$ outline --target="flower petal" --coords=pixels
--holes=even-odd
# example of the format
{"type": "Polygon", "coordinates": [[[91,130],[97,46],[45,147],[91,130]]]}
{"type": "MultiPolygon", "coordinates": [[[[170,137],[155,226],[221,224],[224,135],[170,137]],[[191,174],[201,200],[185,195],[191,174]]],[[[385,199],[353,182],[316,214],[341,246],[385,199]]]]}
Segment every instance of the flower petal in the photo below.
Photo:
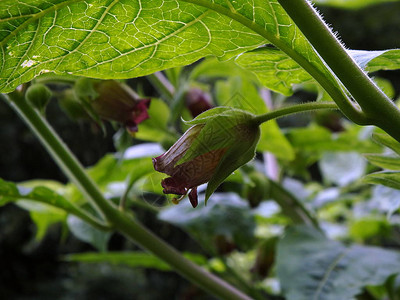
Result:
{"type": "Polygon", "coordinates": [[[197,187],[194,188],[193,187],[191,191],[190,191],[188,196],[191,204],[192,204],[193,208],[197,207],[198,203],[198,198],[197,187]]]}

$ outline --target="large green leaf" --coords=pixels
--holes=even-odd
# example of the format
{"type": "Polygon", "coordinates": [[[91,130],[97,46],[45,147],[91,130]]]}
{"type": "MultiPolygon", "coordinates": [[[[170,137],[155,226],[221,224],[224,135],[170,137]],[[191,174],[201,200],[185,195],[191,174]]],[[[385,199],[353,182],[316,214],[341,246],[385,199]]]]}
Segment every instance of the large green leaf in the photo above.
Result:
{"type": "Polygon", "coordinates": [[[288,300],[348,300],[352,299],[361,292],[362,288],[368,285],[379,285],[384,283],[390,275],[400,273],[400,253],[379,248],[355,245],[348,247],[339,242],[327,239],[317,230],[307,227],[289,228],[278,245],[277,254],[277,272],[283,292],[288,300]]]}
{"type": "Polygon", "coordinates": [[[266,47],[246,52],[237,58],[235,62],[242,67],[255,73],[262,84],[272,90],[283,94],[287,96],[291,95],[293,92],[293,85],[298,84],[315,82],[312,77],[285,53],[278,49],[269,47],[266,47]]]}
{"type": "MultiPolygon", "coordinates": [[[[238,65],[253,72],[262,84],[272,90],[283,94],[287,96],[293,94],[293,87],[297,84],[312,83],[316,83],[314,79],[296,62],[285,53],[278,49],[270,47],[263,47],[244,53],[236,58],[235,61],[238,65]]],[[[395,70],[400,68],[400,50],[395,49],[391,50],[374,51],[354,50],[349,50],[348,53],[360,66],[368,72],[374,72],[380,70],[395,70]]]]}
{"type": "Polygon", "coordinates": [[[248,204],[242,199],[234,193],[217,193],[212,195],[206,207],[203,201],[199,201],[199,205],[195,210],[187,200],[183,201],[177,205],[172,206],[162,210],[158,216],[162,220],[168,222],[183,228],[188,231],[199,240],[203,246],[211,242],[215,242],[215,237],[221,235],[231,240],[239,246],[248,249],[254,242],[255,218],[248,204]]]}
{"type": "Polygon", "coordinates": [[[187,0],[183,1],[171,0],[138,1],[122,0],[60,0],[50,3],[45,0],[37,0],[33,3],[27,0],[19,1],[5,0],[0,3],[0,45],[2,60],[0,67],[0,91],[7,92],[13,90],[18,84],[28,81],[40,74],[51,72],[79,75],[101,78],[126,78],[145,75],[163,69],[189,64],[204,56],[212,55],[227,58],[237,55],[269,41],[293,56],[315,74],[323,75],[330,84],[338,87],[335,77],[330,73],[312,47],[276,0],[244,0],[238,1],[212,0],[187,0]]]}
{"type": "Polygon", "coordinates": [[[169,0],[134,1],[128,0],[59,0],[55,1],[37,0],[25,0],[21,1],[3,0],[0,4],[0,54],[1,58],[0,73],[0,90],[4,92],[12,91],[17,85],[30,80],[37,75],[50,72],[88,76],[98,78],[127,78],[145,75],[159,70],[192,63],[202,57],[212,55],[228,58],[264,43],[264,39],[239,23],[230,21],[227,17],[206,8],[181,1],[169,0]]]}

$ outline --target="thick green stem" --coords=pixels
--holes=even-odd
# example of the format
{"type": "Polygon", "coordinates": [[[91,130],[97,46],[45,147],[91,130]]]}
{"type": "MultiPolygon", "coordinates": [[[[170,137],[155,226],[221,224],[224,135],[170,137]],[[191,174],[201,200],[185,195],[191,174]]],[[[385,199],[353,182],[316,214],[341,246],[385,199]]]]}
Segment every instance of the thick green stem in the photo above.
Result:
{"type": "Polygon", "coordinates": [[[343,46],[331,31],[310,3],[306,0],[278,0],[278,1],[300,29],[319,54],[361,107],[367,119],[372,124],[380,127],[393,137],[400,141],[400,111],[394,104],[374,83],[367,75],[348,54],[343,46]]]}
{"type": "Polygon", "coordinates": [[[335,103],[329,102],[312,102],[306,103],[285,107],[263,114],[264,115],[259,115],[253,118],[253,122],[258,125],[271,120],[274,119],[286,116],[286,115],[298,113],[323,109],[338,109],[338,107],[335,103]]]}
{"type": "Polygon", "coordinates": [[[122,233],[142,247],[146,249],[167,263],[179,273],[195,284],[215,295],[223,299],[244,299],[249,300],[250,298],[242,292],[221,279],[206,271],[184,257],[177,251],[133,219],[123,212],[119,211],[117,207],[105,199],[94,182],[88,176],[78,161],[69,150],[42,116],[29,105],[21,94],[17,92],[13,92],[7,97],[2,96],[20,115],[38,137],[47,150],[66,174],[88,198],[90,202],[107,220],[112,228],[122,233]]]}

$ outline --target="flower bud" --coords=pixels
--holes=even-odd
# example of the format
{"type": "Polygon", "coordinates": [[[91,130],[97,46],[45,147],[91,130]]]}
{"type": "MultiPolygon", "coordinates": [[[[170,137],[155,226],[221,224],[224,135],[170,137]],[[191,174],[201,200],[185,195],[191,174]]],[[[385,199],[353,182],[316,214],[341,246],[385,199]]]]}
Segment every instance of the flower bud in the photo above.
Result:
{"type": "Polygon", "coordinates": [[[186,195],[189,191],[189,198],[193,206],[197,206],[197,187],[202,184],[208,182],[206,193],[206,201],[221,183],[235,170],[252,159],[255,154],[255,149],[260,136],[260,128],[252,122],[254,115],[242,110],[224,107],[219,107],[206,111],[193,120],[185,123],[192,125],[176,143],[165,153],[153,160],[155,170],[171,176],[161,181],[165,194],[186,195]]]}
{"type": "Polygon", "coordinates": [[[186,105],[192,116],[193,117],[195,117],[209,109],[213,107],[211,103],[211,97],[209,94],[202,90],[198,88],[192,88],[186,93],[185,97],[186,101],[186,105]]]}
{"type": "Polygon", "coordinates": [[[26,98],[29,102],[31,104],[36,108],[42,113],[44,113],[47,105],[50,100],[52,93],[49,88],[42,84],[34,84],[30,86],[29,86],[26,92],[26,98]]]}
{"type": "Polygon", "coordinates": [[[114,80],[95,80],[83,78],[76,83],[76,91],[78,96],[84,103],[91,112],[97,114],[101,119],[109,121],[115,121],[121,123],[132,133],[138,130],[137,125],[150,117],[149,116],[147,111],[150,104],[150,99],[140,99],[138,95],[126,85],[114,80]]]}

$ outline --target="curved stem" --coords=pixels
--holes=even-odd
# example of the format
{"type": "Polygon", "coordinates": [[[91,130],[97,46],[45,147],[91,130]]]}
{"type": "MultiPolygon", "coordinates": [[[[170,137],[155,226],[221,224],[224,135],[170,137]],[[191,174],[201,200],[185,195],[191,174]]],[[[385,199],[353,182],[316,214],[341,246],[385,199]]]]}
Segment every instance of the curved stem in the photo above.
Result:
{"type": "Polygon", "coordinates": [[[167,263],[180,274],[199,286],[220,298],[224,299],[243,300],[250,300],[250,298],[242,292],[221,279],[210,273],[187,259],[165,242],[156,236],[142,225],[123,212],[119,211],[117,207],[105,199],[95,183],[90,178],[86,173],[78,161],[69,150],[46,121],[33,108],[29,106],[21,93],[13,92],[6,97],[0,94],[2,99],[3,97],[20,115],[31,129],[37,136],[56,162],[68,176],[88,198],[90,202],[108,221],[112,228],[122,233],[143,248],[148,250],[167,263]]]}
{"type": "Polygon", "coordinates": [[[254,117],[252,121],[254,124],[259,125],[270,120],[286,116],[286,115],[299,113],[309,111],[324,109],[338,109],[338,107],[335,103],[329,102],[309,102],[311,103],[306,103],[285,107],[254,117]]]}
{"type": "Polygon", "coordinates": [[[327,26],[313,7],[307,0],[277,0],[286,11],[329,67],[331,69],[361,107],[367,119],[372,124],[382,128],[389,134],[400,142],[400,111],[396,106],[374,83],[367,75],[347,53],[343,46],[327,26]]]}

